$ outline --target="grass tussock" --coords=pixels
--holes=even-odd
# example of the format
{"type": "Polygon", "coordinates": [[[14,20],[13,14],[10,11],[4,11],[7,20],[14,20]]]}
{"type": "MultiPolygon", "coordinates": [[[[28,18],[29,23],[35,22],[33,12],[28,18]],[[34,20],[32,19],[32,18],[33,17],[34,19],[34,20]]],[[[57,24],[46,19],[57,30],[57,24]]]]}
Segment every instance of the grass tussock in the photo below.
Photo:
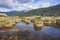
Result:
{"type": "Polygon", "coordinates": [[[33,22],[34,23],[34,27],[35,26],[38,28],[42,26],[51,26],[60,27],[60,17],[55,17],[51,16],[53,17],[48,17],[44,16],[43,18],[43,16],[39,16],[29,17],[23,17],[15,16],[11,16],[3,17],[5,16],[1,17],[0,18],[0,28],[7,27],[11,27],[17,23],[17,22],[22,21],[27,24],[30,24],[28,23],[33,22]]]}

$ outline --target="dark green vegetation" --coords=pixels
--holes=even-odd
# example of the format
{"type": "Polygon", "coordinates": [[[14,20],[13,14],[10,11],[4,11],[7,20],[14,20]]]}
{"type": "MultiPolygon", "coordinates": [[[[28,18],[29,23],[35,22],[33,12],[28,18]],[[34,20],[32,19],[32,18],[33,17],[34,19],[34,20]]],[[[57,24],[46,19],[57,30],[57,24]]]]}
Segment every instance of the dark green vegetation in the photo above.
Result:
{"type": "Polygon", "coordinates": [[[48,16],[60,16],[60,4],[58,5],[46,8],[42,8],[33,10],[23,13],[18,13],[15,15],[24,16],[31,16],[35,15],[48,16]]]}
{"type": "Polygon", "coordinates": [[[16,16],[14,15],[23,16],[33,16],[37,15],[38,17],[38,15],[45,16],[60,16],[60,4],[46,8],[41,8],[33,10],[32,10],[25,12],[25,10],[21,11],[17,11],[7,12],[0,12],[1,13],[5,13],[11,16],[16,16]]]}

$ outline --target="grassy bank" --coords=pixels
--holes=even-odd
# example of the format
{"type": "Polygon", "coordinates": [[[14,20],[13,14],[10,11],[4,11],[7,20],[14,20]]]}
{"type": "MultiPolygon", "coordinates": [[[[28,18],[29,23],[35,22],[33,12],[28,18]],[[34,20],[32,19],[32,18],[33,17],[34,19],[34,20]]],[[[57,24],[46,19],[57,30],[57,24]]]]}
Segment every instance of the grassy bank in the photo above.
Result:
{"type": "Polygon", "coordinates": [[[8,27],[12,27],[13,26],[17,24],[15,23],[19,23],[17,22],[21,21],[27,24],[29,24],[31,22],[35,23],[34,24],[34,27],[35,25],[38,29],[39,28],[43,26],[53,26],[60,27],[60,17],[55,17],[51,16],[53,17],[43,16],[45,17],[41,16],[37,16],[25,17],[13,16],[8,16],[6,17],[0,17],[0,28],[8,27]]]}

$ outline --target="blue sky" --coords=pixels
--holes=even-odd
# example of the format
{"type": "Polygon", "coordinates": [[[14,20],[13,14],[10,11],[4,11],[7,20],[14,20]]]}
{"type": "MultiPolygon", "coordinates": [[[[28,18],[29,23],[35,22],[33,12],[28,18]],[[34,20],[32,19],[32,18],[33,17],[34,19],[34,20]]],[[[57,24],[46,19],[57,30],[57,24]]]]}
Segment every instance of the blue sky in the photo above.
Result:
{"type": "Polygon", "coordinates": [[[40,8],[44,8],[52,6],[59,4],[60,4],[60,0],[0,0],[0,12],[1,12],[14,11],[19,11],[26,10],[30,10],[40,8]]]}

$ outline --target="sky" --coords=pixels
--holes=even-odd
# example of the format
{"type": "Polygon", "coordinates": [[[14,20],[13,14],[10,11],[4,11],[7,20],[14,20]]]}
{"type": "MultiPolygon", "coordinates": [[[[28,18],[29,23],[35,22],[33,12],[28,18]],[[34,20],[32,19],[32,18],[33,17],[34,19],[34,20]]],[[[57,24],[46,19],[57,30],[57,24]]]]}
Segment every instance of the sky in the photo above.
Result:
{"type": "Polygon", "coordinates": [[[60,0],[0,0],[0,12],[4,12],[13,11],[19,11],[26,10],[30,10],[40,8],[44,8],[52,6],[59,4],[60,4],[60,0]]]}

